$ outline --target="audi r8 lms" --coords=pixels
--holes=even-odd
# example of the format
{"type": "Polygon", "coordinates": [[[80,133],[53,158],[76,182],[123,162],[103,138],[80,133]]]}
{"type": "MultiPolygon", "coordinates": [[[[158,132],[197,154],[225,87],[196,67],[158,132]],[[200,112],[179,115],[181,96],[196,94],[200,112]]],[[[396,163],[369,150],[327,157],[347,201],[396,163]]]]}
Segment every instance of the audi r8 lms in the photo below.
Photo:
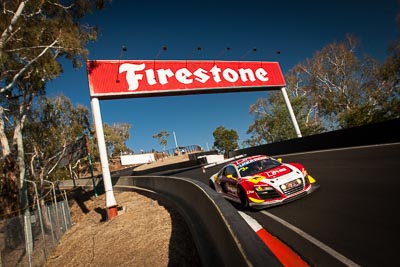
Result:
{"type": "Polygon", "coordinates": [[[277,159],[264,155],[253,156],[242,158],[227,164],[209,178],[209,185],[226,199],[242,204],[246,208],[254,208],[256,209],[265,208],[289,202],[305,196],[316,190],[319,186],[315,179],[309,174],[302,164],[296,163],[283,163],[281,159],[277,159]]]}

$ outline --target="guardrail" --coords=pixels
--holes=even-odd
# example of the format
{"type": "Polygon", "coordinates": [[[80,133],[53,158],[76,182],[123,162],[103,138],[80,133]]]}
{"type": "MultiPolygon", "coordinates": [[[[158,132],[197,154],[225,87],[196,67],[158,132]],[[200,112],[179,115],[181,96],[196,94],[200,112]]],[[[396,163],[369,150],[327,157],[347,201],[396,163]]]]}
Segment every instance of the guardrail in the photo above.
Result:
{"type": "MultiPolygon", "coordinates": [[[[154,198],[159,199],[165,203],[170,205],[178,211],[185,219],[190,230],[204,266],[283,266],[280,262],[249,225],[232,206],[225,200],[203,183],[189,178],[158,176],[124,176],[117,178],[112,178],[113,188],[117,191],[142,191],[154,198]]],[[[91,188],[92,184],[86,179],[80,179],[75,182],[78,186],[91,188]]],[[[60,188],[67,188],[73,186],[72,181],[60,181],[60,188]]]]}

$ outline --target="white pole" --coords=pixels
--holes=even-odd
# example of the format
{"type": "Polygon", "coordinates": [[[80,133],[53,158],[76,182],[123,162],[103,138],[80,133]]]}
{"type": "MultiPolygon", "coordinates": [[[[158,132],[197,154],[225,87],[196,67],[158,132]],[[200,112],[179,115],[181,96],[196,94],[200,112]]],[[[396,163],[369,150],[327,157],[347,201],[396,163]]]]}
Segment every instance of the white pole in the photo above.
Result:
{"type": "Polygon", "coordinates": [[[175,133],[173,130],[173,134],[176,148],[178,148],[178,145],[175,133]]]}
{"type": "Polygon", "coordinates": [[[58,228],[59,224],[59,217],[58,213],[57,200],[56,201],[57,197],[56,195],[54,183],[48,180],[43,179],[43,181],[51,184],[52,186],[54,201],[55,208],[56,218],[57,222],[56,223],[58,228]]]}
{"type": "Polygon", "coordinates": [[[107,153],[103,129],[99,102],[98,98],[92,98],[91,101],[94,123],[95,121],[95,126],[98,143],[101,164],[102,168],[102,172],[104,185],[106,197],[106,207],[108,208],[108,212],[109,220],[117,216],[117,204],[114,196],[109,168],[107,153]]]}
{"type": "Polygon", "coordinates": [[[302,137],[299,126],[298,125],[297,121],[295,116],[289,99],[287,94],[286,89],[285,87],[282,87],[281,90],[283,96],[288,110],[290,116],[294,127],[297,135],[297,137],[302,137]]]}
{"type": "Polygon", "coordinates": [[[43,250],[45,258],[45,260],[47,260],[46,245],[45,240],[45,236],[43,222],[41,209],[40,204],[40,198],[38,192],[37,187],[35,182],[30,180],[24,179],[26,181],[33,184],[35,191],[36,196],[39,220],[42,234],[43,242],[43,250]]]}

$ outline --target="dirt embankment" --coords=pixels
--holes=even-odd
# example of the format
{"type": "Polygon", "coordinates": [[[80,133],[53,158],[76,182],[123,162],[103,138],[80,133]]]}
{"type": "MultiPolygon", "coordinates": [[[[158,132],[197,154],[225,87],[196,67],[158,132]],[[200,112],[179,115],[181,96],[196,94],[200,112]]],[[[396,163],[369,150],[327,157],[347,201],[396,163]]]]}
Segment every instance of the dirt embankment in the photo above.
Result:
{"type": "Polygon", "coordinates": [[[83,191],[72,199],[71,211],[74,224],[70,230],[64,235],[57,248],[50,257],[46,265],[47,267],[60,266],[194,266],[201,266],[200,260],[191,235],[186,223],[179,213],[157,201],[135,192],[129,192],[115,193],[115,197],[120,209],[119,215],[111,220],[107,220],[107,213],[105,207],[105,194],[96,198],[91,193],[83,191]]]}

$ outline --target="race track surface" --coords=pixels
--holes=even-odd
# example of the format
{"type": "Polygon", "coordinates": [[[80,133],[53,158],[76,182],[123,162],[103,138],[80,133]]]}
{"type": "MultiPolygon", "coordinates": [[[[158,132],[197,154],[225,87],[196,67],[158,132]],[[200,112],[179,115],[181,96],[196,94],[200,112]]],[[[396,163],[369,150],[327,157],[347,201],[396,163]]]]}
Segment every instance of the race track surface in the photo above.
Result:
{"type": "MultiPolygon", "coordinates": [[[[246,213],[252,216],[270,233],[277,237],[294,250],[312,266],[399,266],[398,249],[400,222],[397,218],[398,208],[397,190],[400,186],[399,164],[400,160],[400,143],[392,144],[331,150],[285,155],[271,155],[275,157],[282,157],[285,162],[300,162],[306,167],[311,175],[320,183],[321,187],[311,195],[291,203],[259,211],[246,210],[246,213]],[[294,230],[299,229],[300,233],[294,230]]],[[[169,176],[188,177],[201,181],[208,184],[208,178],[221,167],[219,166],[207,168],[205,174],[200,167],[177,170],[171,170],[156,174],[169,176]]],[[[232,205],[241,210],[240,206],[232,205]]]]}

